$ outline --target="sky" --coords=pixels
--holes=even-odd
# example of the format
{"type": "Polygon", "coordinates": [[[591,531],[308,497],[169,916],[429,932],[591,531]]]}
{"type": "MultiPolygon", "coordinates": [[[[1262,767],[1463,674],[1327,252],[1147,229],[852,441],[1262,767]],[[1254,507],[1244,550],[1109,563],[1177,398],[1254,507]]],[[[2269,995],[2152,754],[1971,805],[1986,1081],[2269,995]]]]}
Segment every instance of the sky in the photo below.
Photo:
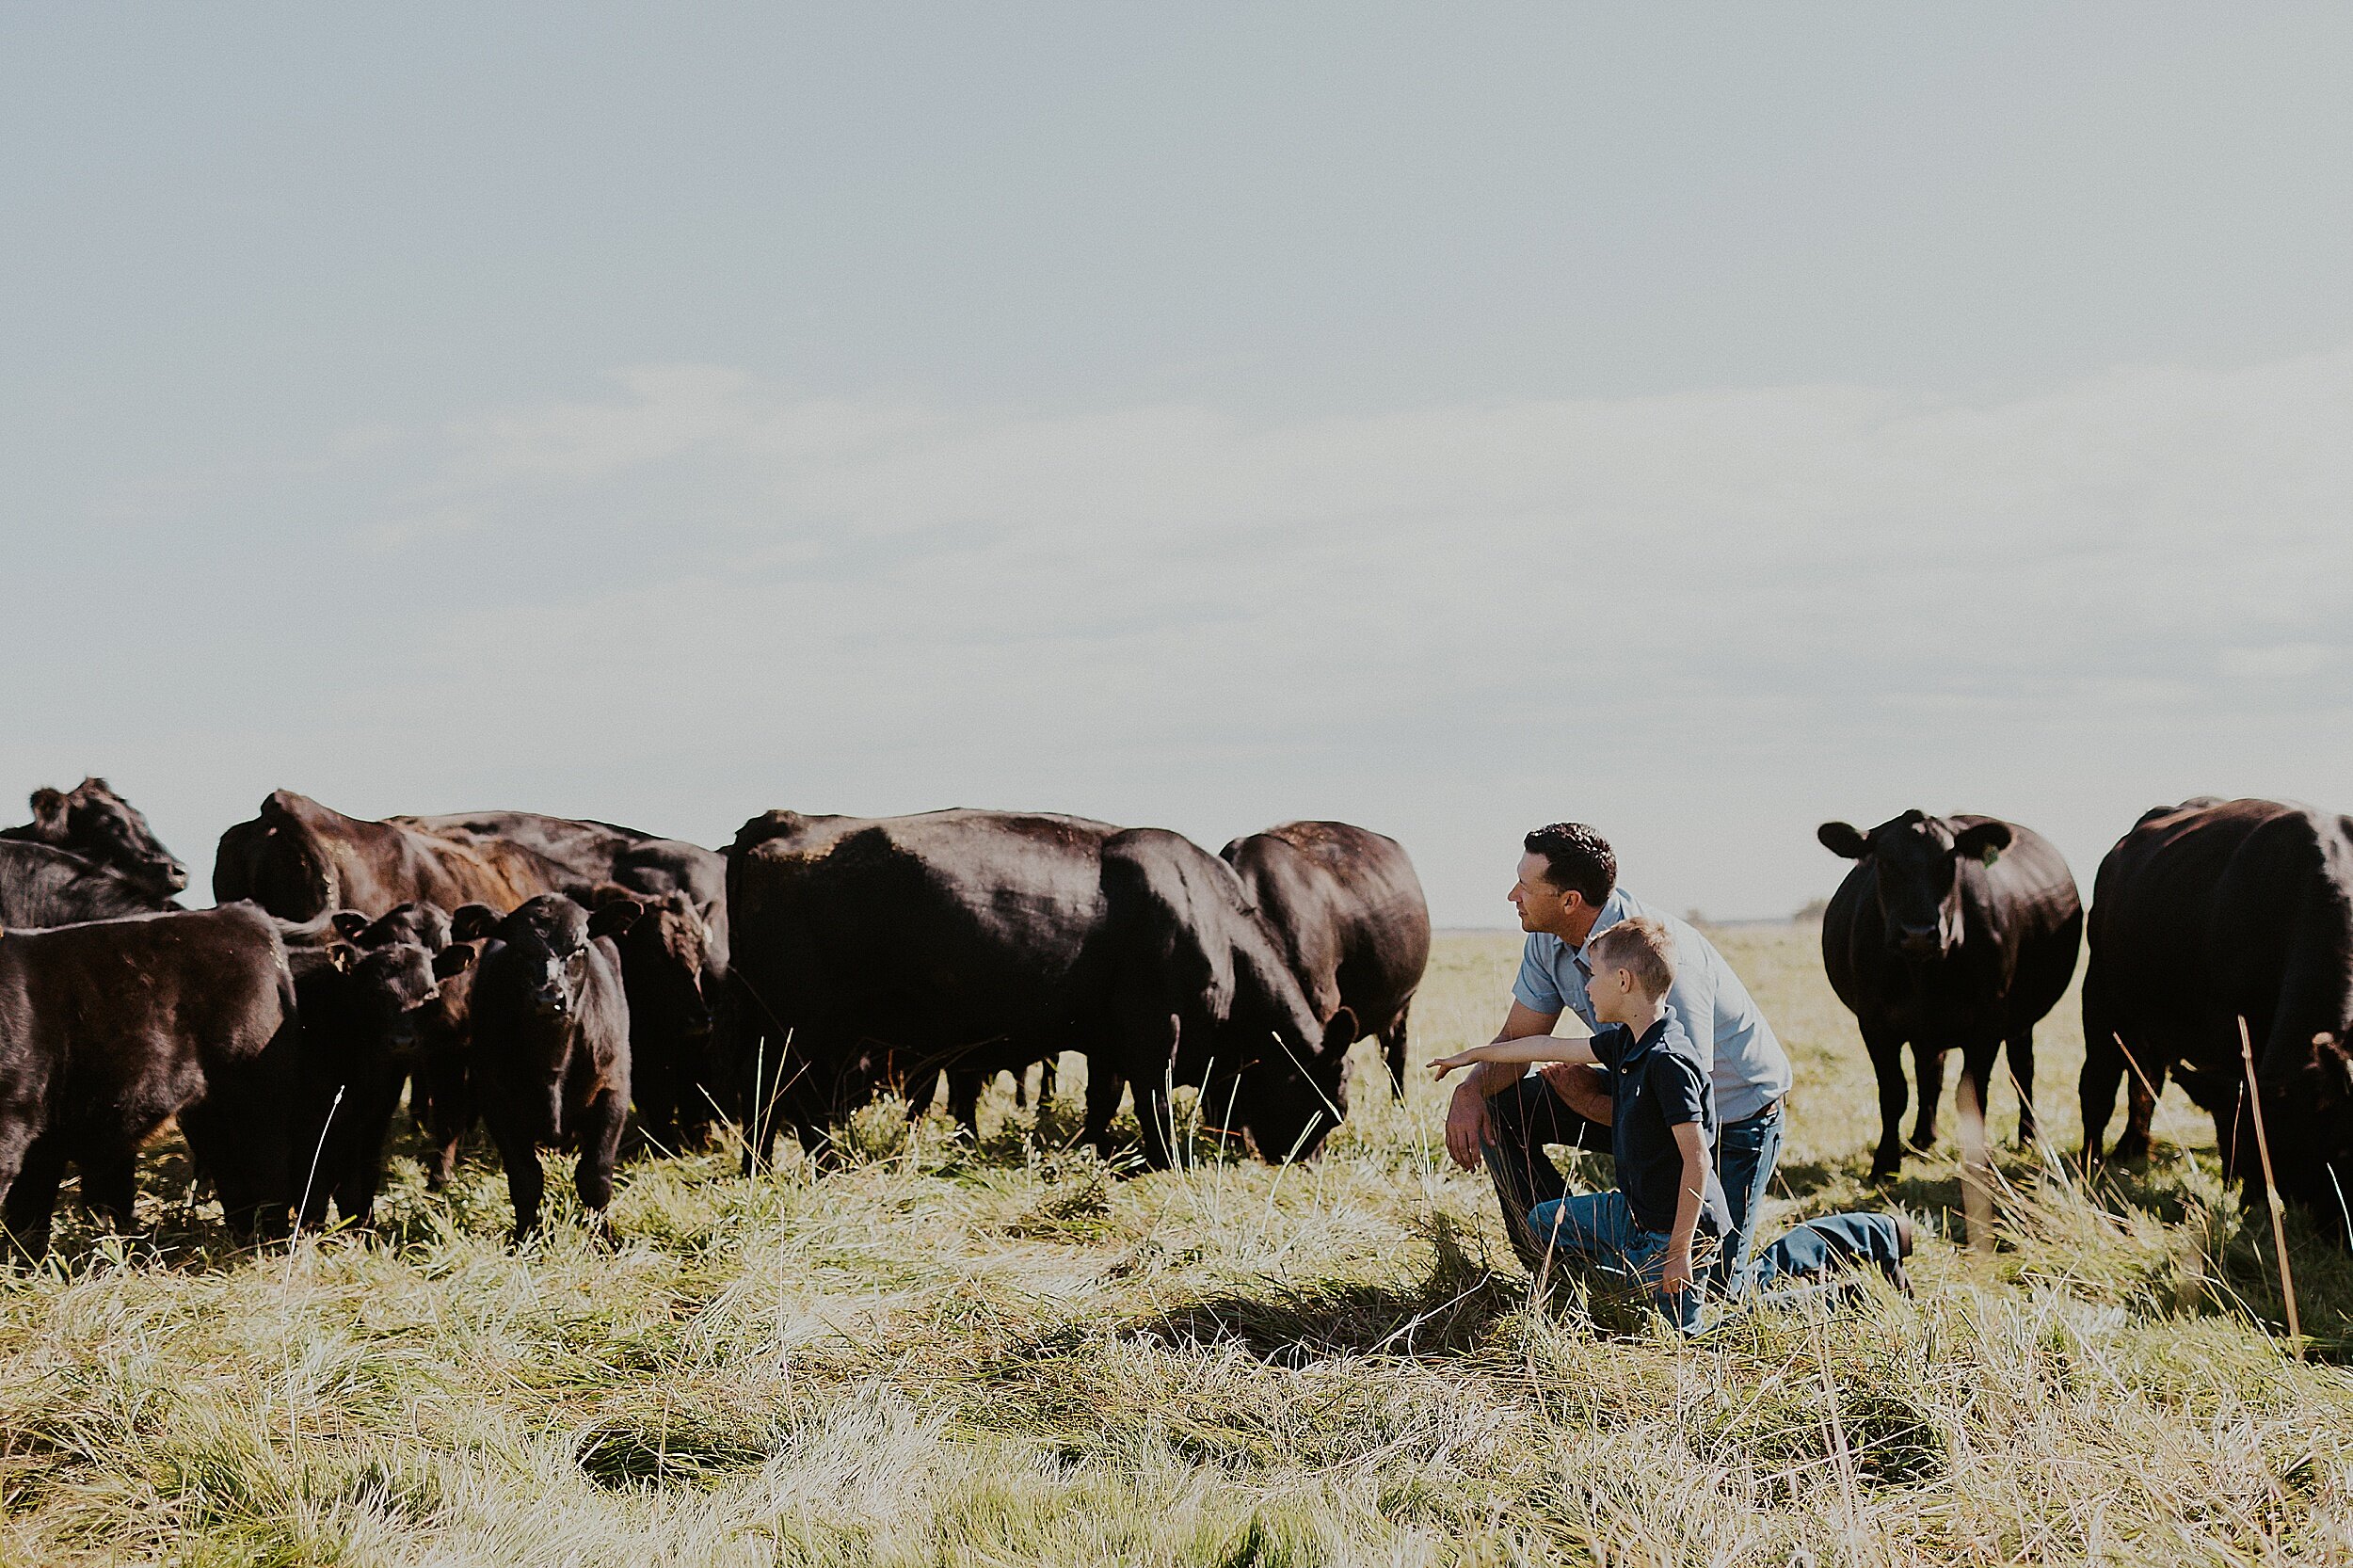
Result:
{"type": "Polygon", "coordinates": [[[1814,827],[1922,809],[2000,814],[2055,838],[2088,890],[2100,854],[2148,806],[2206,792],[2353,803],[2353,10],[2323,6],[1189,5],[9,8],[0,18],[0,642],[16,675],[0,740],[0,792],[107,776],[205,883],[217,834],[281,786],[361,816],[502,807],[595,816],[715,844],[769,807],[875,815],[956,805],[1059,809],[1224,840],[1294,816],[1353,820],[1406,843],[1443,925],[1502,925],[1521,832],[1562,817],[1599,824],[1641,897],[1721,919],[1784,915],[1840,879],[1814,827]]]}

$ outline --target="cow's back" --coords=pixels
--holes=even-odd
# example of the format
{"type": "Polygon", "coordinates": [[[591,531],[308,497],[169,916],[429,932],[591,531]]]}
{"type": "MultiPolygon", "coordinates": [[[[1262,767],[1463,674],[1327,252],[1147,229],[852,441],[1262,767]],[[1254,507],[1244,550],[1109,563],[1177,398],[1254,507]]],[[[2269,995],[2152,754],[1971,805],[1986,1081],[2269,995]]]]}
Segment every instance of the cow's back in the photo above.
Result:
{"type": "Polygon", "coordinates": [[[1354,1010],[1367,1032],[1381,1031],[1409,1003],[1426,969],[1433,934],[1426,898],[1406,852],[1396,840],[1346,823],[1302,821],[1286,823],[1232,842],[1222,852],[1285,944],[1295,969],[1325,1016],[1343,1000],[1354,1010]]]}
{"type": "Polygon", "coordinates": [[[248,904],[202,911],[157,913],[0,936],[0,1016],[5,1017],[11,1061],[26,1051],[49,1063],[52,1109],[80,1107],[112,1117],[160,1120],[203,1092],[208,1075],[235,1069],[261,1057],[291,1019],[292,989],[276,923],[248,904]]]}
{"type": "Polygon", "coordinates": [[[735,974],[753,992],[753,1004],[771,1021],[871,1033],[894,1045],[950,1044],[1035,1026],[1066,1006],[1101,919],[1100,851],[1113,828],[1079,818],[955,809],[898,818],[807,817],[776,811],[748,823],[728,856],[728,902],[735,974]]]}
{"type": "Polygon", "coordinates": [[[0,840],[0,929],[24,929],[77,923],[156,911],[169,904],[145,891],[116,870],[72,853],[33,840],[0,840]]]}

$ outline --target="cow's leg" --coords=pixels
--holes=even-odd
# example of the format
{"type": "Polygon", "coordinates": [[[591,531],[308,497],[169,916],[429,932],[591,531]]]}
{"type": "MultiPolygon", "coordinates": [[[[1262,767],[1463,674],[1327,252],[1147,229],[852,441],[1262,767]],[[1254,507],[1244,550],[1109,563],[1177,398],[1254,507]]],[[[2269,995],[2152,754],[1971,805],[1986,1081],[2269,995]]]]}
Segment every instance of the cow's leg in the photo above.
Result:
{"type": "Polygon", "coordinates": [[[54,1134],[33,1139],[20,1123],[0,1133],[0,1187],[6,1190],[4,1211],[7,1230],[18,1255],[36,1260],[47,1252],[55,1206],[68,1156],[64,1141],[54,1134]]]}
{"type": "Polygon", "coordinates": [[[2127,1087],[2127,1128],[2116,1145],[2115,1158],[2133,1161],[2146,1161],[2150,1154],[2154,1106],[2164,1085],[2169,1065],[2167,1057],[2153,1049],[2147,1050],[2148,1060],[2140,1063],[2141,1072],[2133,1074],[2127,1087]]]}
{"type": "Polygon", "coordinates": [[[2032,1027],[2028,1026],[2009,1037],[2004,1047],[2009,1072],[2015,1082],[2020,1103],[2017,1143],[2021,1148],[2030,1147],[2036,1140],[2038,1126],[2033,1098],[2035,1061],[2032,1027]]]}
{"type": "MultiPolygon", "coordinates": [[[[177,1117],[193,1162],[209,1180],[222,1207],[223,1222],[237,1243],[247,1244],[265,1231],[271,1237],[282,1236],[295,1200],[289,1188],[310,1172],[310,1149],[303,1150],[301,1170],[290,1173],[286,1140],[273,1129],[284,1120],[284,1112],[268,1109],[279,1101],[276,1096],[252,1094],[239,1077],[224,1074],[204,1097],[182,1109],[177,1117]]],[[[323,1187],[314,1195],[317,1221],[325,1220],[327,1196],[323,1187]]],[[[321,1181],[333,1181],[332,1168],[322,1163],[321,1181]]],[[[328,1144],[329,1159],[340,1144],[328,1144]]]]}
{"type": "Polygon", "coordinates": [[[114,1234],[126,1238],[138,1238],[135,1214],[136,1193],[136,1141],[126,1140],[86,1149],[78,1160],[84,1206],[105,1221],[114,1234]]]}
{"type": "Polygon", "coordinates": [[[1885,1031],[1865,1031],[1865,1045],[1875,1072],[1882,1131],[1873,1162],[1871,1180],[1888,1180],[1899,1170],[1903,1155],[1901,1126],[1910,1096],[1903,1065],[1904,1040],[1900,1035],[1885,1031]]]}
{"type": "MultiPolygon", "coordinates": [[[[958,1069],[948,1074],[950,1111],[960,1129],[976,1142],[978,1138],[977,1103],[991,1075],[969,1069],[958,1069]]],[[[1023,1073],[1016,1071],[1016,1082],[1023,1073]]]]}
{"type": "Polygon", "coordinates": [[[1083,1139],[1107,1159],[1111,1154],[1111,1125],[1127,1087],[1124,1078],[1111,1067],[1108,1052],[1089,1053],[1085,1095],[1083,1139]]]}
{"type": "Polygon", "coordinates": [[[1914,1074],[1918,1080],[1918,1104],[1911,1144],[1914,1149],[1925,1152],[1934,1147],[1945,1080],[1946,1046],[1914,1039],[1912,1048],[1914,1074]]]}
{"type": "Polygon", "coordinates": [[[648,1039],[643,1044],[632,1039],[631,1088],[638,1117],[636,1131],[638,1139],[659,1156],[679,1152],[680,1064],[677,1041],[648,1039]]]}
{"type": "Polygon", "coordinates": [[[605,1216],[613,1192],[615,1166],[626,1119],[626,1096],[608,1089],[590,1103],[580,1125],[581,1152],[575,1170],[575,1189],[583,1207],[598,1217],[600,1231],[608,1240],[614,1238],[611,1223],[605,1216]]]}
{"type": "Polygon", "coordinates": [[[1983,1130],[1990,1126],[1991,1088],[1994,1064],[2002,1048],[2002,1041],[1997,1037],[1967,1041],[1962,1048],[1962,1070],[1975,1096],[1981,1125],[1981,1134],[1990,1145],[1991,1140],[1983,1130]]]}
{"type": "Polygon", "coordinates": [[[1156,1084],[1136,1084],[1136,1112],[1140,1128],[1142,1152],[1147,1164],[1154,1170],[1168,1170],[1178,1161],[1173,1119],[1173,1101],[1167,1082],[1163,1080],[1156,1084]]]}
{"type": "Polygon", "coordinates": [[[504,1168],[515,1215],[511,1242],[519,1247],[538,1229],[544,1194],[544,1178],[536,1140],[503,1113],[486,1117],[504,1168]]]}
{"type": "Polygon", "coordinates": [[[1405,1095],[1408,1062],[1408,1018],[1411,1004],[1409,1000],[1388,1026],[1381,1032],[1380,1040],[1389,1075],[1393,1097],[1402,1100],[1405,1095]]]}
{"type": "Polygon", "coordinates": [[[1040,1065],[1036,1103],[1042,1112],[1053,1099],[1056,1084],[1059,1057],[1059,1053],[1047,1056],[1040,1065]]]}
{"type": "Polygon", "coordinates": [[[454,1056],[429,1064],[421,1074],[420,1080],[428,1083],[427,1130],[429,1144],[424,1163],[428,1188],[439,1192],[452,1176],[458,1148],[476,1117],[465,1061],[454,1056]]]}

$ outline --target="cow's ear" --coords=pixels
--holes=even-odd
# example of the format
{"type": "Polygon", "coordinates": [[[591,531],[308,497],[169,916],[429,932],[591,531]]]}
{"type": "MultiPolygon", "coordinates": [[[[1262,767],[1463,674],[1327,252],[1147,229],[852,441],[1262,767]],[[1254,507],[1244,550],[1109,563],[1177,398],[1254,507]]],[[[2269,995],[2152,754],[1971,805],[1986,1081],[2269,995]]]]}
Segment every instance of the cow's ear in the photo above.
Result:
{"type": "Polygon", "coordinates": [[[1823,823],[1817,829],[1817,840],[1833,853],[1846,858],[1860,859],[1868,854],[1867,837],[1849,824],[1842,821],[1823,823]]]}
{"type": "Polygon", "coordinates": [[[2012,840],[2011,828],[2006,824],[1995,820],[1973,824],[1961,830],[1955,838],[1955,853],[1958,857],[1977,859],[1990,868],[1998,858],[2000,852],[2009,847],[2012,840]]]}
{"type": "Polygon", "coordinates": [[[355,939],[372,924],[369,918],[360,911],[349,909],[340,909],[330,913],[329,921],[331,928],[347,940],[355,939]]]}
{"type": "Polygon", "coordinates": [[[324,950],[325,956],[330,967],[340,973],[349,974],[357,964],[357,950],[345,942],[337,941],[328,944],[324,950]]]}
{"type": "Polygon", "coordinates": [[[47,825],[61,825],[67,808],[67,795],[55,788],[44,787],[32,792],[29,801],[36,822],[47,825]]]}
{"type": "Polygon", "coordinates": [[[641,912],[641,906],[633,898],[600,904],[590,915],[586,927],[591,936],[617,936],[626,933],[634,925],[641,912]]]}
{"type": "Polygon", "coordinates": [[[454,942],[468,942],[486,938],[493,933],[500,922],[500,915],[490,906],[477,903],[471,903],[458,907],[451,916],[451,935],[454,942]]]}
{"type": "Polygon", "coordinates": [[[476,951],[470,945],[461,943],[440,950],[434,956],[431,967],[436,979],[447,979],[461,972],[473,964],[476,951]]]}
{"type": "Polygon", "coordinates": [[[1342,1005],[1325,1026],[1322,1044],[1325,1055],[1343,1052],[1361,1036],[1361,1024],[1353,1010],[1342,1005]]]}

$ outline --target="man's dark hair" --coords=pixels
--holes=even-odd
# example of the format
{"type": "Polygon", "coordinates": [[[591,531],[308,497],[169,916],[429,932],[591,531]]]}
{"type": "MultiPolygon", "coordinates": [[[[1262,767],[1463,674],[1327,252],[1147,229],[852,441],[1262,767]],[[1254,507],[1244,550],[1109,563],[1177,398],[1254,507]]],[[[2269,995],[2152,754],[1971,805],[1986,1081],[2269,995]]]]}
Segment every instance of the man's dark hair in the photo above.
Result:
{"type": "Polygon", "coordinates": [[[1615,888],[1617,866],[1611,847],[1593,827],[1579,823],[1555,823],[1528,833],[1524,840],[1525,851],[1544,856],[1547,864],[1546,879],[1559,888],[1579,892],[1590,906],[1599,907],[1615,888]]]}

